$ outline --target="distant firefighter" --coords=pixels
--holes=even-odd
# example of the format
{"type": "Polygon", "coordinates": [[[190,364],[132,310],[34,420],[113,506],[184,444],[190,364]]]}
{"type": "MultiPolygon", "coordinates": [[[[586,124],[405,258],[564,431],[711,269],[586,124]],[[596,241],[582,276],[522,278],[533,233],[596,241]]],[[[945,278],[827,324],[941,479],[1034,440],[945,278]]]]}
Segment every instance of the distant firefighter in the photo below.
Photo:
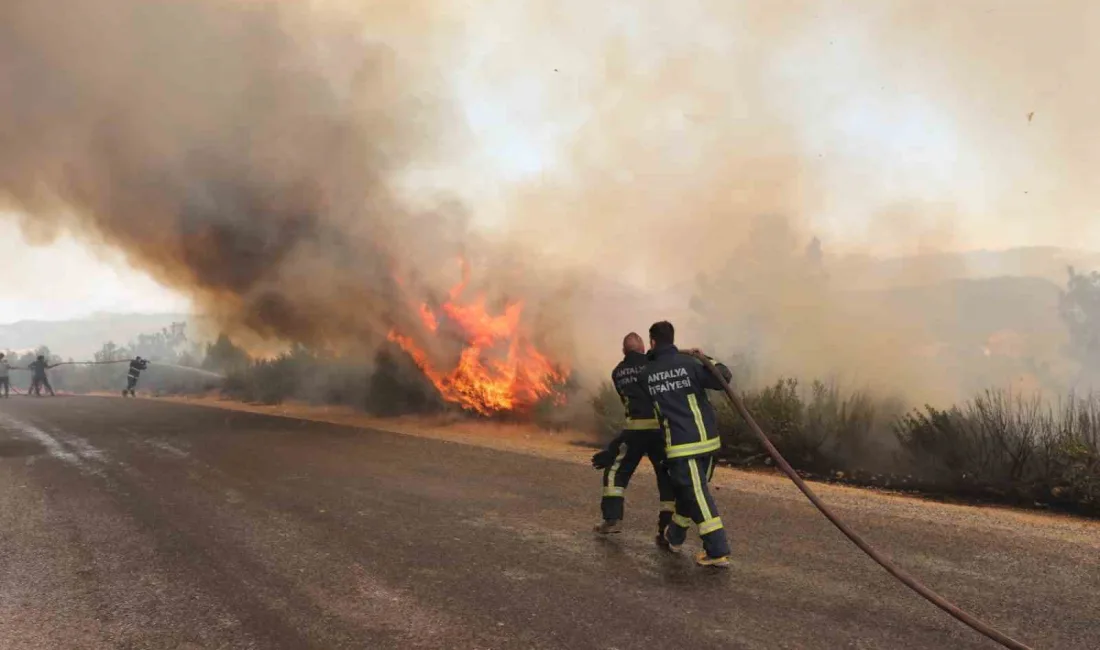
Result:
{"type": "Polygon", "coordinates": [[[141,372],[146,369],[149,361],[138,356],[130,362],[127,385],[122,394],[124,398],[128,393],[131,397],[135,396],[135,388],[141,372]]]}
{"type": "Polygon", "coordinates": [[[40,397],[42,388],[45,388],[51,397],[56,395],[49,381],[46,370],[55,367],[56,364],[52,365],[48,364],[43,355],[40,355],[26,368],[32,372],[32,383],[27,393],[40,397]]]}
{"type": "Polygon", "coordinates": [[[0,390],[2,390],[2,397],[6,399],[9,395],[10,387],[10,374],[11,366],[3,353],[0,353],[0,390]]]}

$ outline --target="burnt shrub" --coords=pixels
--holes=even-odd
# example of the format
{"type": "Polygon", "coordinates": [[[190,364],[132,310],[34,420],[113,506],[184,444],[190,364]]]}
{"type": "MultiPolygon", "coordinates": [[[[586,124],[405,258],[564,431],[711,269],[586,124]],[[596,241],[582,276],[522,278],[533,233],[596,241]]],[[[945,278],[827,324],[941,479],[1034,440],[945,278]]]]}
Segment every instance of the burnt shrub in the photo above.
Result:
{"type": "Polygon", "coordinates": [[[1038,396],[1026,399],[1002,390],[989,390],[964,404],[941,410],[930,406],[908,413],[896,422],[895,433],[900,447],[898,464],[908,469],[922,489],[1024,504],[1053,504],[1085,512],[1100,513],[1100,395],[1073,396],[1051,403],[1038,396]]]}
{"type": "MultiPolygon", "coordinates": [[[[747,391],[742,394],[746,407],[779,450],[795,468],[818,472],[844,470],[879,463],[888,456],[890,423],[903,410],[898,400],[877,399],[868,393],[859,391],[846,393],[837,385],[814,380],[805,391],[795,379],[785,378],[761,389],[747,391]]],[[[723,439],[723,454],[728,461],[743,465],[759,464],[767,460],[767,454],[744,420],[734,410],[724,394],[711,394],[718,418],[719,432],[723,439]]]]}

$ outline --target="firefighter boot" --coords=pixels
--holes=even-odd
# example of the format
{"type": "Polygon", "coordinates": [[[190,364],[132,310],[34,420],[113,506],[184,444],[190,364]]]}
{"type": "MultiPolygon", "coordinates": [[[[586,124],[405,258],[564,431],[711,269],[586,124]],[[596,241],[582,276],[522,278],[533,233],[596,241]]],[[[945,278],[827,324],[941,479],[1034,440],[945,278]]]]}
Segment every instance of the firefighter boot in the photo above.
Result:
{"type": "Polygon", "coordinates": [[[662,510],[659,514],[657,529],[655,540],[656,545],[663,550],[669,550],[669,542],[665,536],[665,532],[671,522],[673,512],[669,510],[662,510]]]}
{"type": "Polygon", "coordinates": [[[597,534],[606,535],[618,534],[622,532],[621,523],[619,520],[604,520],[601,524],[595,526],[594,530],[597,534]]]}
{"type": "Polygon", "coordinates": [[[704,551],[696,555],[696,563],[701,566],[720,568],[729,568],[730,564],[729,556],[711,557],[704,551]]]}
{"type": "Polygon", "coordinates": [[[682,544],[675,544],[669,539],[668,534],[669,530],[667,527],[659,536],[658,546],[665,551],[675,554],[679,554],[682,548],[682,544]]]}

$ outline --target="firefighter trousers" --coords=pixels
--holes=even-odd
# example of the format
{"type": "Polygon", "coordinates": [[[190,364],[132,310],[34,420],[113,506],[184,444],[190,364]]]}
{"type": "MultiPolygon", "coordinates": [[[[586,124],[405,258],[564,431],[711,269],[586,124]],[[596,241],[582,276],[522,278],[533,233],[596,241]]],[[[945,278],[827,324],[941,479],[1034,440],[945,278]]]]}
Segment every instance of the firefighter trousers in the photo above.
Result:
{"type": "Polygon", "coordinates": [[[37,396],[41,396],[42,389],[45,388],[51,396],[55,394],[53,389],[47,377],[32,377],[32,383],[28,391],[28,395],[32,393],[37,396]]]}
{"type": "Polygon", "coordinates": [[[664,438],[661,430],[637,430],[625,432],[624,440],[620,445],[614,463],[604,471],[603,482],[603,497],[601,501],[601,511],[605,520],[623,520],[625,506],[625,491],[642,458],[648,457],[655,471],[660,503],[658,522],[658,533],[661,533],[671,520],[674,507],[674,493],[671,482],[664,467],[664,438]]]}
{"type": "Polygon", "coordinates": [[[665,461],[675,494],[675,512],[667,531],[667,538],[673,545],[680,545],[685,541],[688,529],[694,524],[698,529],[706,554],[711,557],[723,557],[730,554],[730,547],[714,500],[708,486],[713,475],[715,460],[713,454],[689,458],[681,458],[665,461]]]}

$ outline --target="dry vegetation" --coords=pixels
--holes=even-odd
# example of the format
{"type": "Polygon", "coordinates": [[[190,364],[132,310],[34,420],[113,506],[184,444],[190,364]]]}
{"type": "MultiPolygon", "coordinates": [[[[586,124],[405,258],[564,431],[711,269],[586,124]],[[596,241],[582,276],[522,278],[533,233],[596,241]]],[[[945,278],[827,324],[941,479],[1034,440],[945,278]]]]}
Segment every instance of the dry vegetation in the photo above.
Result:
{"type": "MultiPolygon", "coordinates": [[[[1027,398],[992,389],[962,404],[945,409],[930,406],[906,412],[900,400],[877,399],[865,392],[844,393],[836,386],[815,382],[804,391],[794,379],[784,379],[764,388],[744,392],[746,405],[785,457],[797,469],[813,477],[853,484],[890,488],[949,498],[953,497],[1017,505],[1051,507],[1100,516],[1100,395],[1071,396],[1052,402],[1039,396],[1027,398]]],[[[722,394],[712,395],[723,440],[722,457],[731,464],[746,467],[769,467],[772,461],[722,394]]],[[[621,426],[621,407],[610,384],[604,385],[592,402],[602,434],[606,436],[621,426]]]]}

